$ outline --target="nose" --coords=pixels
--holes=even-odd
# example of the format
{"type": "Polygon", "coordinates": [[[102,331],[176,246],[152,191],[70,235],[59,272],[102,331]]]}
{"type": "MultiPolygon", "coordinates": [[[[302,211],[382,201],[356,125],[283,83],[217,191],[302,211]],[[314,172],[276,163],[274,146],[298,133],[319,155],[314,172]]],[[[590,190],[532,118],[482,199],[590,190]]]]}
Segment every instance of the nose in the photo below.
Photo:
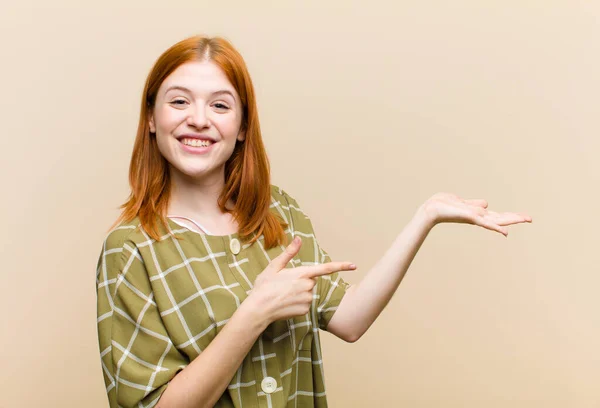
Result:
{"type": "Polygon", "coordinates": [[[203,105],[197,105],[197,106],[189,110],[189,114],[187,120],[188,125],[201,129],[210,125],[210,122],[203,105]]]}

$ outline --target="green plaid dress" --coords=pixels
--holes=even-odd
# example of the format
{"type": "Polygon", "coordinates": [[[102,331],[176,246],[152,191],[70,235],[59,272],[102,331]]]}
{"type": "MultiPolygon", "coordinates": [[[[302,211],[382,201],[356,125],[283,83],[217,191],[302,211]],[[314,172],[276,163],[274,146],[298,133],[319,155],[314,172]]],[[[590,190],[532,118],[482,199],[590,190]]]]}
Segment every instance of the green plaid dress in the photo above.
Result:
{"type": "MultiPolygon", "coordinates": [[[[248,295],[256,278],[272,260],[284,250],[284,245],[265,250],[263,236],[252,245],[241,243],[237,234],[218,236],[201,234],[169,220],[169,227],[182,241],[167,236],[168,231],[159,226],[160,235],[168,238],[157,242],[147,235],[137,219],[114,228],[106,237],[97,267],[97,319],[101,361],[110,407],[154,407],[170,380],[205,349],[248,295]]],[[[291,319],[275,321],[260,335],[215,406],[244,408],[327,407],[319,329],[325,330],[349,286],[338,273],[319,277],[313,291],[313,302],[309,314],[291,319]]],[[[289,242],[296,235],[303,237],[303,244],[297,256],[288,264],[286,268],[330,262],[328,254],[318,245],[310,219],[303,213],[295,199],[276,186],[271,186],[272,201],[271,210],[289,224],[286,234],[289,242]]]]}

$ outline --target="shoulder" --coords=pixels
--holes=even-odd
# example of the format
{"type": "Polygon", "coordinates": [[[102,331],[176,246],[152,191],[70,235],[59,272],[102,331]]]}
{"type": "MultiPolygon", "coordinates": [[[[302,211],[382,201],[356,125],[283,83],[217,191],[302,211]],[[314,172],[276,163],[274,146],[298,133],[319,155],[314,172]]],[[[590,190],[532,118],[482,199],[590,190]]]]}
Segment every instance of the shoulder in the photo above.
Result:
{"type": "Polygon", "coordinates": [[[134,240],[139,236],[144,236],[143,235],[140,229],[140,222],[137,217],[128,222],[122,222],[109,231],[103,241],[104,251],[114,251],[122,248],[127,241],[134,240]]]}
{"type": "Polygon", "coordinates": [[[279,186],[271,184],[271,195],[274,201],[279,203],[287,209],[290,205],[293,207],[299,207],[298,203],[295,198],[295,197],[290,194],[285,190],[279,186]]]}
{"type": "Polygon", "coordinates": [[[285,211],[294,215],[301,214],[304,218],[306,215],[301,209],[299,204],[295,197],[290,194],[285,190],[279,186],[275,185],[271,185],[271,194],[273,201],[272,207],[279,207],[285,211]]]}
{"type": "Polygon", "coordinates": [[[274,201],[285,202],[287,194],[281,187],[277,185],[271,184],[270,187],[271,192],[271,196],[274,201]]]}
{"type": "Polygon", "coordinates": [[[128,263],[128,276],[131,276],[134,269],[144,269],[145,267],[141,256],[139,256],[139,248],[143,243],[148,241],[147,235],[142,231],[139,219],[137,217],[130,221],[120,223],[109,231],[105,237],[102,244],[102,249],[99,256],[97,267],[97,274],[99,280],[102,273],[104,280],[108,280],[117,276],[128,263]],[[132,256],[138,260],[140,262],[131,262],[132,256]]]}
{"type": "Polygon", "coordinates": [[[126,222],[122,222],[111,229],[105,236],[102,245],[102,249],[98,261],[98,265],[104,264],[103,268],[107,268],[114,273],[120,270],[123,266],[126,259],[132,254],[137,254],[139,245],[149,240],[148,237],[142,229],[138,216],[132,220],[126,222]]]}
{"type": "Polygon", "coordinates": [[[306,224],[306,229],[312,229],[310,218],[301,208],[295,197],[279,186],[275,185],[271,185],[271,193],[273,200],[272,207],[277,207],[291,217],[296,226],[306,224]]]}

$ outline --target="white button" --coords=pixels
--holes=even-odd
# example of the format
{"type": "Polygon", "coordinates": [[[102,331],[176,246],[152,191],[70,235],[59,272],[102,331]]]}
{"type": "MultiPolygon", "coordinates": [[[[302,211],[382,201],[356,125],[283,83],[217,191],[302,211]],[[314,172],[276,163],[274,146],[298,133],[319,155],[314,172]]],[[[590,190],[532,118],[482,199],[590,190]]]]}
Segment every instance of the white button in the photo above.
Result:
{"type": "Polygon", "coordinates": [[[241,248],[239,240],[238,240],[234,238],[230,242],[230,248],[233,254],[234,253],[236,255],[240,253],[241,248]]]}
{"type": "Polygon", "coordinates": [[[277,387],[277,383],[275,379],[271,377],[266,377],[262,380],[261,385],[261,387],[264,392],[268,394],[269,394],[273,393],[276,389],[277,387]]]}

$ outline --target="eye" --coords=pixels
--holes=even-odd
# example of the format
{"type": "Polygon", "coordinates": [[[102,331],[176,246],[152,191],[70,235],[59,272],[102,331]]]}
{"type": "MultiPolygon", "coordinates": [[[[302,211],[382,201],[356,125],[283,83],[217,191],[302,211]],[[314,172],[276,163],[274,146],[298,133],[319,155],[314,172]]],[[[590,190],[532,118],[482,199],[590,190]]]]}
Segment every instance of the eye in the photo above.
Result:
{"type": "Polygon", "coordinates": [[[171,104],[180,106],[188,102],[182,99],[177,99],[170,102],[170,104],[171,104]]]}
{"type": "Polygon", "coordinates": [[[223,109],[225,110],[229,109],[229,107],[221,103],[217,103],[213,105],[215,106],[215,107],[219,109],[223,109]]]}

